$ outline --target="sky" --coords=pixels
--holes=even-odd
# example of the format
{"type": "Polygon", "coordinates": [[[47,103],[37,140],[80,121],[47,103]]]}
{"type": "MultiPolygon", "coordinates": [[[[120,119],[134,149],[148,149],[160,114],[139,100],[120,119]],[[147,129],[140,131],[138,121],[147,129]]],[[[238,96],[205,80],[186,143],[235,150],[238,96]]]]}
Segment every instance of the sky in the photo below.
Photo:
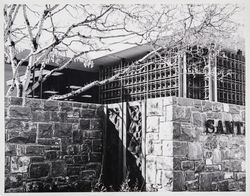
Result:
{"type": "MultiPolygon", "coordinates": [[[[123,42],[131,42],[129,43],[137,42],[141,39],[134,35],[132,36],[124,37],[120,38],[116,38],[110,39],[105,41],[105,45],[101,47],[107,47],[113,51],[101,51],[87,54],[92,59],[94,59],[105,55],[111,53],[113,53],[135,46],[131,44],[126,44],[123,42]]],[[[58,28],[58,30],[65,30],[65,27],[71,25],[71,24],[81,20],[86,16],[83,12],[76,10],[78,9],[69,8],[69,11],[64,11],[57,14],[54,18],[54,23],[58,28]]],[[[38,12],[44,9],[44,5],[38,4],[27,4],[34,12],[32,12],[28,9],[27,11],[29,20],[30,20],[31,24],[35,24],[39,16],[35,12],[38,11],[38,12]]],[[[44,31],[41,38],[43,46],[49,45],[51,39],[51,35],[44,31]]],[[[234,15],[233,18],[234,21],[240,21],[243,25],[245,22],[243,15],[244,9],[242,7],[242,11],[234,15]]],[[[22,10],[18,13],[15,23],[19,25],[25,25],[23,17],[22,10]]],[[[236,36],[244,37],[244,26],[240,26],[236,33],[236,36]]],[[[74,44],[73,48],[77,50],[82,50],[83,46],[78,44],[74,44]]],[[[98,10],[96,6],[92,6],[92,13],[98,14],[98,10]]],[[[29,47],[25,41],[24,43],[20,44],[20,48],[25,48],[29,47]]],[[[44,25],[48,27],[50,26],[50,22],[51,21],[47,20],[44,25]]],[[[71,57],[73,54],[72,52],[68,51],[66,55],[71,57]]],[[[118,20],[120,16],[113,16],[114,20],[118,20]]],[[[95,34],[95,32],[87,32],[90,34],[95,34]]],[[[118,31],[112,34],[112,35],[116,33],[121,33],[118,31]]],[[[105,35],[110,35],[109,33],[105,35]]],[[[137,28],[136,26],[133,28],[137,28]]],[[[161,5],[156,5],[159,6],[161,5]]]]}

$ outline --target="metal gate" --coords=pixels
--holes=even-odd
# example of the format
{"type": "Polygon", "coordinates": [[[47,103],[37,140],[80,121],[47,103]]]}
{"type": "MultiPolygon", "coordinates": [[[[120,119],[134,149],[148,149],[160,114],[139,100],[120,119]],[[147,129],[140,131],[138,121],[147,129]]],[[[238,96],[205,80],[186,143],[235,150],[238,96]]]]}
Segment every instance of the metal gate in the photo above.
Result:
{"type": "Polygon", "coordinates": [[[106,122],[105,147],[105,158],[104,171],[105,181],[106,185],[111,186],[117,192],[125,179],[131,189],[138,188],[138,191],[143,191],[145,188],[145,149],[144,145],[145,143],[145,114],[144,109],[145,111],[144,101],[136,101],[136,102],[111,104],[107,105],[106,110],[107,117],[106,122]]]}

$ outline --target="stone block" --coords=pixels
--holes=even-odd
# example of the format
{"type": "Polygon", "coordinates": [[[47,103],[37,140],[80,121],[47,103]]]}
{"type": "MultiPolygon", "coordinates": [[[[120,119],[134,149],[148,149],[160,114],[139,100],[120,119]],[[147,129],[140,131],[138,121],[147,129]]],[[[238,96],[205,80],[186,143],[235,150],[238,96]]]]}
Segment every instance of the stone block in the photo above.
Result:
{"type": "Polygon", "coordinates": [[[217,184],[219,183],[215,182],[212,182],[211,187],[211,191],[218,191],[218,185],[217,184]]]}
{"type": "Polygon", "coordinates": [[[83,141],[83,131],[81,130],[74,130],[72,133],[73,144],[81,144],[83,141]]]}
{"type": "Polygon", "coordinates": [[[101,169],[101,163],[87,163],[85,167],[87,171],[88,170],[92,170],[96,171],[97,174],[100,173],[101,169]]]}
{"type": "Polygon", "coordinates": [[[4,97],[4,104],[5,108],[9,107],[10,105],[10,99],[9,101],[10,97],[4,97]]]}
{"type": "Polygon", "coordinates": [[[74,163],[73,156],[71,155],[65,155],[63,156],[63,160],[64,160],[66,164],[73,164],[74,163]]]}
{"type": "MultiPolygon", "coordinates": [[[[5,156],[13,156],[18,155],[17,151],[18,145],[9,143],[5,143],[5,156]]],[[[25,151],[23,150],[22,150],[21,154],[25,151]]]]}
{"type": "Polygon", "coordinates": [[[146,161],[146,172],[147,170],[146,177],[146,182],[150,184],[155,184],[156,182],[156,162],[154,157],[147,156],[146,161]]]}
{"type": "Polygon", "coordinates": [[[234,172],[224,172],[224,179],[233,179],[234,175],[234,172]]]}
{"type": "Polygon", "coordinates": [[[173,158],[171,157],[166,157],[160,156],[156,158],[158,159],[156,161],[157,167],[157,169],[161,169],[170,171],[173,170],[173,158]]]}
{"type": "Polygon", "coordinates": [[[179,131],[177,129],[179,128],[176,125],[176,123],[170,122],[160,122],[159,137],[163,140],[172,140],[173,138],[173,134],[177,134],[175,133],[179,131]]]}
{"type": "Polygon", "coordinates": [[[157,99],[149,99],[147,103],[147,116],[161,116],[163,113],[163,99],[159,98],[157,99]]]}
{"type": "Polygon", "coordinates": [[[92,118],[96,117],[95,114],[95,110],[93,109],[81,109],[80,113],[80,117],[83,118],[92,118]]]}
{"type": "Polygon", "coordinates": [[[213,164],[220,164],[222,160],[221,150],[220,150],[218,146],[216,146],[218,147],[213,150],[212,159],[213,164]]]}
{"type": "Polygon", "coordinates": [[[222,113],[222,121],[232,121],[233,117],[232,119],[232,114],[228,113],[224,113],[226,112],[222,113]]]}
{"type": "Polygon", "coordinates": [[[79,165],[86,164],[88,160],[88,156],[86,155],[74,155],[73,158],[74,164],[79,165]]]}
{"type": "Polygon", "coordinates": [[[177,102],[178,98],[174,97],[164,97],[163,100],[163,105],[165,106],[169,105],[173,105],[177,104],[177,102]]]}
{"type": "Polygon", "coordinates": [[[65,176],[66,174],[66,165],[64,161],[58,160],[59,161],[55,161],[51,163],[51,167],[52,167],[51,171],[51,175],[55,177],[56,176],[65,176]]]}
{"type": "Polygon", "coordinates": [[[206,115],[207,115],[207,119],[217,119],[221,120],[223,115],[222,113],[216,112],[207,112],[206,115]]]}
{"type": "Polygon", "coordinates": [[[17,189],[15,188],[22,187],[24,179],[23,180],[23,175],[21,173],[17,173],[15,174],[10,174],[5,176],[5,192],[7,192],[6,189],[10,189],[11,188],[14,193],[16,191],[13,191],[17,189]]]}
{"type": "Polygon", "coordinates": [[[82,152],[81,149],[81,145],[79,144],[75,144],[71,145],[66,145],[66,153],[70,155],[77,155],[81,153],[82,152]]]}
{"type": "Polygon", "coordinates": [[[236,181],[230,181],[232,180],[228,181],[228,191],[240,191],[241,187],[240,188],[240,183],[236,181]]]}
{"type": "Polygon", "coordinates": [[[66,137],[71,137],[72,135],[72,124],[68,123],[55,123],[55,127],[54,134],[55,137],[61,137],[59,138],[66,137]]]}
{"type": "Polygon", "coordinates": [[[157,170],[156,173],[156,184],[162,185],[162,170],[157,170]]]}
{"type": "Polygon", "coordinates": [[[246,173],[244,172],[234,172],[234,179],[237,180],[245,180],[246,178],[246,173]]]}
{"type": "Polygon", "coordinates": [[[9,101],[10,105],[20,105],[21,107],[23,100],[23,99],[19,97],[9,97],[9,101]]]}
{"type": "Polygon", "coordinates": [[[51,123],[39,123],[38,126],[38,137],[41,138],[51,138],[53,136],[53,132],[52,125],[51,123]]]}
{"type": "Polygon", "coordinates": [[[68,166],[67,169],[67,176],[78,175],[80,175],[81,167],[79,166],[68,166]]]}
{"type": "Polygon", "coordinates": [[[25,98],[24,101],[24,106],[30,107],[32,111],[38,110],[42,110],[43,108],[43,101],[39,99],[27,98],[25,98]]]}
{"type": "Polygon", "coordinates": [[[164,190],[172,191],[173,189],[173,171],[170,171],[162,170],[162,183],[161,185],[163,186],[164,190]]]}
{"type": "Polygon", "coordinates": [[[182,170],[181,166],[181,162],[184,161],[188,160],[186,159],[188,158],[180,157],[173,157],[173,169],[176,170],[182,170]]]}
{"type": "Polygon", "coordinates": [[[201,174],[200,172],[199,179],[199,191],[212,191],[212,182],[213,174],[209,172],[202,172],[201,174]]]}
{"type": "Polygon", "coordinates": [[[96,177],[96,173],[95,170],[83,170],[85,171],[81,171],[80,174],[81,178],[85,180],[87,179],[92,180],[96,177]]]}
{"type": "MultiPolygon", "coordinates": [[[[159,134],[157,133],[146,133],[146,141],[153,140],[159,140],[159,134]]],[[[146,143],[148,143],[147,141],[146,143]]]]}
{"type": "Polygon", "coordinates": [[[9,109],[9,116],[13,118],[20,119],[30,119],[31,117],[31,109],[29,107],[15,106],[11,106],[9,109]]]}
{"type": "Polygon", "coordinates": [[[216,102],[212,104],[212,111],[217,112],[222,112],[223,110],[223,104],[221,103],[216,102]]]}
{"type": "Polygon", "coordinates": [[[162,141],[162,152],[163,156],[173,156],[173,142],[171,141],[162,141]]]}
{"type": "Polygon", "coordinates": [[[22,130],[24,127],[23,122],[22,124],[22,120],[18,119],[11,119],[5,118],[5,128],[8,129],[22,130]]]}
{"type": "Polygon", "coordinates": [[[73,104],[71,102],[61,101],[63,102],[59,102],[59,107],[61,111],[67,111],[68,112],[73,110],[72,106],[73,108],[73,104]]]}
{"type": "Polygon", "coordinates": [[[184,122],[190,122],[191,120],[191,110],[190,108],[186,108],[181,106],[174,106],[173,109],[173,120],[176,120],[184,122]]]}
{"type": "Polygon", "coordinates": [[[202,101],[203,109],[204,112],[211,111],[212,111],[212,102],[206,101],[202,101]]]}
{"type": "Polygon", "coordinates": [[[159,117],[155,116],[150,116],[148,117],[147,118],[147,131],[145,132],[159,132],[159,126],[160,124],[159,117]]]}
{"type": "Polygon", "coordinates": [[[200,127],[203,126],[204,122],[202,121],[202,117],[200,113],[193,113],[192,118],[193,116],[193,122],[194,126],[200,127]]]}
{"type": "Polygon", "coordinates": [[[18,156],[14,156],[12,157],[11,158],[11,162],[10,169],[12,173],[23,173],[27,172],[30,161],[30,158],[26,156],[21,156],[23,157],[18,156]]]}
{"type": "Polygon", "coordinates": [[[81,151],[87,152],[88,151],[92,151],[92,141],[91,140],[85,139],[84,141],[83,139],[83,144],[81,146],[81,151]]]}
{"type": "MultiPolygon", "coordinates": [[[[81,108],[83,103],[73,102],[72,104],[73,108],[81,108]]],[[[86,104],[85,102],[84,104],[86,104]]],[[[88,107],[88,106],[87,105],[87,107],[88,107]]]]}
{"type": "Polygon", "coordinates": [[[188,144],[187,142],[175,141],[173,143],[173,153],[174,157],[180,156],[185,157],[188,155],[188,144]]]}
{"type": "Polygon", "coordinates": [[[182,126],[181,126],[179,135],[176,135],[174,132],[174,138],[181,141],[194,141],[199,139],[200,133],[194,126],[187,125],[189,126],[184,125],[182,126]]]}
{"type": "Polygon", "coordinates": [[[189,142],[188,145],[188,155],[189,159],[193,160],[197,160],[201,159],[203,155],[203,151],[202,146],[200,142],[189,142]]]}
{"type": "Polygon", "coordinates": [[[210,164],[205,166],[205,171],[210,172],[217,171],[221,170],[221,165],[214,165],[210,164]]]}
{"type": "Polygon", "coordinates": [[[240,112],[240,106],[239,105],[229,104],[229,113],[234,114],[239,114],[240,112]]]}
{"type": "Polygon", "coordinates": [[[60,116],[59,118],[58,112],[51,111],[50,114],[50,121],[52,121],[56,122],[60,121],[60,116]]]}
{"type": "Polygon", "coordinates": [[[39,111],[31,111],[31,116],[33,117],[31,117],[33,122],[48,122],[50,119],[50,113],[47,111],[41,111],[37,110],[39,111]]]}
{"type": "Polygon", "coordinates": [[[75,109],[74,107],[73,111],[68,111],[67,114],[67,118],[80,118],[80,109],[79,108],[75,109]]]}
{"type": "Polygon", "coordinates": [[[195,180],[195,172],[193,171],[185,171],[185,181],[188,181],[195,180]]]}
{"type": "Polygon", "coordinates": [[[101,120],[97,119],[99,120],[90,120],[90,129],[94,130],[95,129],[101,129],[102,128],[102,124],[101,120]]]}
{"type": "Polygon", "coordinates": [[[157,141],[156,143],[154,140],[151,146],[150,153],[152,153],[152,155],[162,155],[163,151],[162,148],[162,144],[161,143],[157,141]]]}
{"type": "Polygon", "coordinates": [[[42,156],[34,156],[30,157],[30,163],[41,162],[45,161],[44,160],[44,157],[42,156]]]}
{"type": "Polygon", "coordinates": [[[189,191],[198,191],[199,187],[199,184],[198,179],[196,179],[192,180],[186,181],[185,186],[186,184],[186,190],[189,191]]]}
{"type": "Polygon", "coordinates": [[[90,130],[88,131],[89,130],[85,131],[85,138],[94,139],[102,139],[102,131],[96,130],[90,130]]]}
{"type": "Polygon", "coordinates": [[[174,119],[174,112],[175,106],[171,105],[167,106],[165,108],[165,114],[164,115],[166,120],[169,121],[173,121],[174,119]]]}
{"type": "Polygon", "coordinates": [[[195,166],[195,172],[200,172],[204,171],[205,165],[205,161],[201,160],[197,161],[194,162],[195,166]]]}
{"type": "Polygon", "coordinates": [[[245,111],[241,111],[241,118],[244,123],[245,121],[245,111]]]}
{"type": "Polygon", "coordinates": [[[90,128],[90,120],[82,119],[80,121],[80,129],[85,130],[90,128]]]}
{"type": "Polygon", "coordinates": [[[45,154],[46,159],[49,160],[53,160],[57,159],[59,155],[58,151],[52,150],[48,151],[46,151],[45,154]]]}
{"type": "Polygon", "coordinates": [[[224,172],[218,171],[214,171],[216,172],[212,172],[212,181],[214,182],[215,180],[215,182],[219,181],[224,180],[224,174],[225,176],[224,172]]]}
{"type": "Polygon", "coordinates": [[[41,145],[27,145],[25,151],[26,155],[35,156],[43,155],[44,153],[44,151],[45,147],[41,145]]]}
{"type": "Polygon", "coordinates": [[[229,187],[228,184],[229,186],[228,180],[222,180],[224,181],[219,181],[217,185],[218,185],[218,191],[229,191],[229,187]]]}
{"type": "Polygon", "coordinates": [[[180,97],[178,97],[177,102],[178,105],[183,106],[193,106],[193,99],[184,98],[180,97]]]}
{"type": "Polygon", "coordinates": [[[37,144],[50,146],[51,145],[60,145],[61,143],[61,142],[60,138],[54,138],[56,139],[52,138],[54,139],[48,138],[38,138],[37,140],[37,144]]]}
{"type": "Polygon", "coordinates": [[[44,110],[49,111],[59,111],[58,102],[59,101],[44,101],[44,110]]]}
{"type": "Polygon", "coordinates": [[[94,152],[90,154],[90,160],[88,161],[93,162],[101,162],[102,160],[102,153],[94,152]]]}
{"type": "Polygon", "coordinates": [[[194,170],[194,161],[183,161],[182,160],[181,165],[182,170],[194,170]]]}
{"type": "Polygon", "coordinates": [[[97,118],[98,117],[103,118],[105,114],[104,111],[104,107],[103,106],[99,106],[96,111],[97,118]]]}
{"type": "Polygon", "coordinates": [[[231,172],[236,171],[234,172],[241,171],[242,171],[242,160],[226,160],[222,161],[222,170],[225,171],[231,172]]]}
{"type": "Polygon", "coordinates": [[[102,150],[102,140],[98,139],[94,140],[93,141],[93,152],[101,152],[102,150]]]}
{"type": "Polygon", "coordinates": [[[194,99],[193,102],[194,105],[193,106],[191,109],[193,110],[191,111],[198,111],[202,112],[202,101],[197,99],[194,99]]]}
{"type": "Polygon", "coordinates": [[[173,191],[184,191],[186,190],[185,183],[185,177],[184,172],[180,171],[174,171],[173,174],[173,191]]]}
{"type": "Polygon", "coordinates": [[[23,186],[15,188],[10,188],[5,190],[6,193],[19,193],[20,191],[20,193],[24,192],[23,186]]]}
{"type": "Polygon", "coordinates": [[[29,178],[36,178],[47,177],[49,175],[50,169],[50,164],[48,163],[32,163],[31,165],[30,163],[29,172],[29,178]]]}

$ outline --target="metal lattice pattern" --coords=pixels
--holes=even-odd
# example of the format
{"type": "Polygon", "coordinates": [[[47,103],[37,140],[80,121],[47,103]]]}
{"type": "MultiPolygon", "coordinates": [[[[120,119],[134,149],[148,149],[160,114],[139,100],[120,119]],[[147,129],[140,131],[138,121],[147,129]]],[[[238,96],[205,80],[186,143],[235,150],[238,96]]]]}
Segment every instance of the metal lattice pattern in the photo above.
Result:
{"type": "MultiPolygon", "coordinates": [[[[217,101],[221,102],[241,105],[245,105],[245,57],[243,56],[241,51],[236,52],[224,51],[219,53],[211,54],[212,52],[207,49],[202,49],[203,53],[198,55],[191,52],[179,53],[175,50],[172,50],[166,54],[161,54],[161,57],[155,56],[150,58],[142,65],[138,65],[138,68],[143,66],[143,69],[135,69],[120,79],[100,87],[100,103],[117,103],[127,101],[134,101],[160,97],[174,96],[185,97],[204,100],[217,101]],[[193,70],[197,74],[192,74],[193,70]]],[[[100,80],[108,78],[117,73],[122,71],[132,64],[130,63],[122,63],[100,68],[100,80]]]]}
{"type": "Polygon", "coordinates": [[[138,106],[128,106],[129,124],[127,132],[127,144],[128,144],[127,148],[130,153],[135,157],[137,166],[141,171],[142,157],[142,115],[140,109],[141,108],[137,105],[138,106]]]}

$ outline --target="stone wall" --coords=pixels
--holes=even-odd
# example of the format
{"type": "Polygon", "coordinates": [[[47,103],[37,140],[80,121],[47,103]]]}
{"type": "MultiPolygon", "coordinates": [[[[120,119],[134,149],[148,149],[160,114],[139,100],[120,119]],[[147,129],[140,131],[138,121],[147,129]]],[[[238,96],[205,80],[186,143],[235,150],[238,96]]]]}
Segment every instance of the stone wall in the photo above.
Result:
{"type": "Polygon", "coordinates": [[[54,191],[91,191],[91,188],[99,176],[102,158],[102,137],[103,133],[102,122],[103,109],[101,105],[61,101],[63,102],[42,100],[36,99],[25,99],[13,97],[5,97],[5,192],[54,191]]]}
{"type": "Polygon", "coordinates": [[[189,99],[170,97],[147,100],[147,109],[146,150],[146,176],[147,190],[166,191],[245,191],[246,186],[245,179],[245,124],[245,107],[236,105],[189,99]],[[225,121],[244,122],[240,127],[235,124],[230,133],[226,132],[226,126],[225,121]],[[205,128],[207,120],[214,120],[214,130],[205,128]]]}

